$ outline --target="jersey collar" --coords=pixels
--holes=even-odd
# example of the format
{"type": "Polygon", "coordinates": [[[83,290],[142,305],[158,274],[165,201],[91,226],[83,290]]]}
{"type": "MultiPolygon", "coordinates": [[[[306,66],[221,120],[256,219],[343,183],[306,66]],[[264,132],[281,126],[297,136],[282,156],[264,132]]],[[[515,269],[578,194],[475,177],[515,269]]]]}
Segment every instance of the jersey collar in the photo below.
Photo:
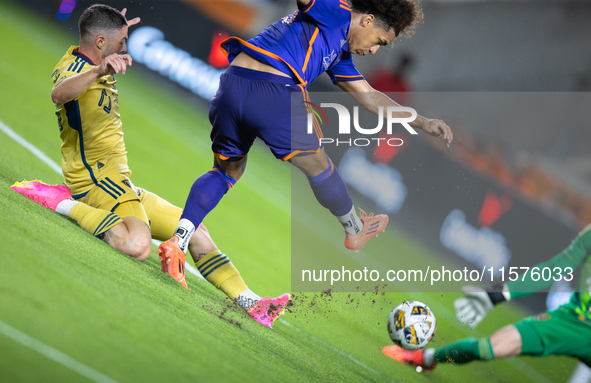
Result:
{"type": "Polygon", "coordinates": [[[77,50],[79,48],[74,48],[72,52],[72,54],[85,60],[90,64],[94,66],[96,66],[97,65],[93,63],[92,60],[85,55],[81,53],[77,50]]]}

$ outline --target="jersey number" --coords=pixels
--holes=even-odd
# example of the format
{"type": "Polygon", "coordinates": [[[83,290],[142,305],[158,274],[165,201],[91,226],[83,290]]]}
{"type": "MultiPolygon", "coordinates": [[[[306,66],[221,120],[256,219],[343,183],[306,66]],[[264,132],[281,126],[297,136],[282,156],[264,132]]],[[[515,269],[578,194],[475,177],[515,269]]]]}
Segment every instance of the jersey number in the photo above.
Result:
{"type": "Polygon", "coordinates": [[[98,105],[99,107],[103,106],[103,110],[107,113],[110,113],[112,104],[111,103],[111,98],[112,97],[108,96],[107,91],[103,89],[102,91],[100,101],[99,99],[98,105]],[[106,105],[105,97],[109,98],[108,99],[108,105],[106,105]],[[102,105],[105,104],[104,106],[102,105]]]}

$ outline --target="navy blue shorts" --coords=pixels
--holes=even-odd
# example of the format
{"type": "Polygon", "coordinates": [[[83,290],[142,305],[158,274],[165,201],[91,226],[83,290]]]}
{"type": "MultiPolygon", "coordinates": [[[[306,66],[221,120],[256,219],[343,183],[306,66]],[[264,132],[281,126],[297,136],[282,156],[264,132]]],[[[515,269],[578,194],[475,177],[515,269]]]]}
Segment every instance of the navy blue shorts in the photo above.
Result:
{"type": "Polygon", "coordinates": [[[309,101],[308,93],[303,86],[299,86],[290,78],[234,66],[230,66],[221,76],[219,89],[210,104],[209,118],[212,125],[211,139],[213,153],[223,160],[237,160],[247,154],[256,137],[262,139],[277,158],[285,161],[300,153],[317,153],[320,149],[319,140],[322,136],[316,121],[313,133],[308,133],[307,124],[308,114],[305,107],[305,101],[309,101]]]}

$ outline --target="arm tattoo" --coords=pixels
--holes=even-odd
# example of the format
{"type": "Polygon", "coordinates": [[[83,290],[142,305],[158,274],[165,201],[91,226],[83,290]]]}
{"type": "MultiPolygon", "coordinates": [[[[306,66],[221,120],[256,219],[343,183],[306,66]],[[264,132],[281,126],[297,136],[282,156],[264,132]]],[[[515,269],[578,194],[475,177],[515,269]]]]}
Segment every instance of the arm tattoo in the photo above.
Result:
{"type": "Polygon", "coordinates": [[[102,232],[102,237],[101,239],[107,243],[110,244],[110,241],[113,236],[112,230],[110,228],[109,230],[103,233],[102,232]]]}

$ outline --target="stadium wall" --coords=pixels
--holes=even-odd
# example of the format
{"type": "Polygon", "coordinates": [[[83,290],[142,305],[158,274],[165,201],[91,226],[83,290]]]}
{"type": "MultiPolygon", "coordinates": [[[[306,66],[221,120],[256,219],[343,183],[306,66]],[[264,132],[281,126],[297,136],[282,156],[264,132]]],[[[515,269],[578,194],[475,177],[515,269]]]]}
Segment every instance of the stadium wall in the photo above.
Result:
{"type": "Polygon", "coordinates": [[[354,61],[363,74],[369,74],[376,66],[389,67],[398,62],[401,55],[408,54],[414,58],[415,64],[408,75],[416,91],[590,91],[591,52],[586,48],[591,38],[591,25],[587,22],[591,16],[591,3],[586,1],[534,1],[522,2],[500,1],[476,1],[472,2],[424,2],[424,22],[419,25],[415,34],[409,39],[403,38],[391,49],[383,49],[372,58],[358,57],[354,61]]]}

